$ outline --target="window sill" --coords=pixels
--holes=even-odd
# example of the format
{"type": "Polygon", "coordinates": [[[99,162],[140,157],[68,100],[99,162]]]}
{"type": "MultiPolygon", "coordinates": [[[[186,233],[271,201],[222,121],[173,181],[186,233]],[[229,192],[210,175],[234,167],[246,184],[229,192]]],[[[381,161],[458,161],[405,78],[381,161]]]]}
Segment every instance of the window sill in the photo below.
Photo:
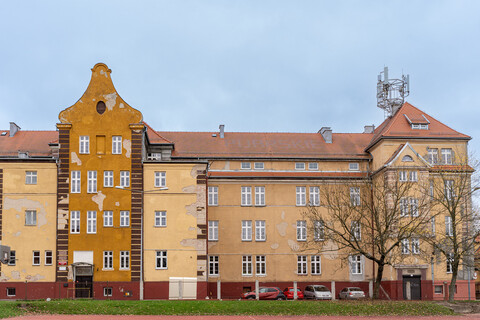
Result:
{"type": "Polygon", "coordinates": [[[218,242],[218,239],[208,239],[209,242],[218,242]]]}
{"type": "Polygon", "coordinates": [[[242,277],[249,277],[250,278],[254,276],[252,275],[246,275],[242,274],[242,277]]]}
{"type": "Polygon", "coordinates": [[[166,225],[164,226],[155,225],[154,228],[166,228],[167,226],[166,225]]]}
{"type": "Polygon", "coordinates": [[[265,277],[268,275],[264,274],[257,274],[254,276],[259,277],[265,277]]]}
{"type": "Polygon", "coordinates": [[[250,204],[242,204],[241,207],[252,207],[252,205],[250,204]]]}
{"type": "Polygon", "coordinates": [[[155,270],[168,270],[168,268],[155,268],[155,270]]]}
{"type": "Polygon", "coordinates": [[[266,205],[265,204],[259,205],[255,204],[255,207],[266,207],[266,205]]]}
{"type": "Polygon", "coordinates": [[[255,239],[256,242],[266,242],[266,239],[262,240],[259,240],[255,239]]]}

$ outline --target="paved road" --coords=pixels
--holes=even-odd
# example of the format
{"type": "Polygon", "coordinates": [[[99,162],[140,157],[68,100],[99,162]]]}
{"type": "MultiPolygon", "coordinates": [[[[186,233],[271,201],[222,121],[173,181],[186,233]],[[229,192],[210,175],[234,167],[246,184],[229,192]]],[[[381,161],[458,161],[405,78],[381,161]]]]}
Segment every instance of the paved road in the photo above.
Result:
{"type": "Polygon", "coordinates": [[[356,319],[393,320],[467,320],[480,319],[480,314],[468,314],[470,315],[450,316],[427,316],[423,317],[417,316],[378,316],[372,317],[340,316],[133,316],[127,315],[123,316],[117,315],[50,315],[26,316],[10,318],[8,320],[272,320],[276,319],[299,320],[351,320],[356,319]]]}

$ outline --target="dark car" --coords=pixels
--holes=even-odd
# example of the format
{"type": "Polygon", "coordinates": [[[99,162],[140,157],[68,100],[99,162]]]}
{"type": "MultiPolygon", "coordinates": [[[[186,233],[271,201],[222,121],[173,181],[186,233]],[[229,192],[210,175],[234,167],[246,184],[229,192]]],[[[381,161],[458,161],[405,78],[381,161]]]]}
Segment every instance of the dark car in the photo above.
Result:
{"type": "MultiPolygon", "coordinates": [[[[260,287],[259,290],[259,299],[262,300],[285,300],[286,298],[282,291],[278,288],[274,287],[260,287]]],[[[245,299],[256,299],[256,296],[255,291],[250,291],[252,292],[247,292],[242,294],[242,298],[245,299]]]]}
{"type": "MultiPolygon", "coordinates": [[[[287,287],[289,288],[285,288],[283,292],[286,297],[286,299],[294,299],[294,288],[292,287],[287,287]]],[[[298,288],[297,289],[297,299],[303,299],[304,297],[304,295],[302,291],[298,288]]]]}

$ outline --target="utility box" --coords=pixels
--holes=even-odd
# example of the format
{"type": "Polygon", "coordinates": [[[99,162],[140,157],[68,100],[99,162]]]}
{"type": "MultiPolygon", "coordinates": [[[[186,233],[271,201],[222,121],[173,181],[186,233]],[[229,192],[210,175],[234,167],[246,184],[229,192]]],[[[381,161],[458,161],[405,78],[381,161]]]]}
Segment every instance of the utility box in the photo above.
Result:
{"type": "Polygon", "coordinates": [[[10,247],[8,246],[0,245],[0,263],[7,264],[9,264],[8,263],[10,259],[10,247]]]}

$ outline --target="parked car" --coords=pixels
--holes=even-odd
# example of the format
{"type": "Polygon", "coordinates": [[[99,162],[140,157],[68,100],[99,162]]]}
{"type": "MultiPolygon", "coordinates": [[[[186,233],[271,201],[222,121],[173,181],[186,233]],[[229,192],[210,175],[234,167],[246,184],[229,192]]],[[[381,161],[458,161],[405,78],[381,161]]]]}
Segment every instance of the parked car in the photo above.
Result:
{"type": "Polygon", "coordinates": [[[330,291],[326,286],[322,285],[307,285],[304,291],[304,295],[305,299],[315,299],[319,300],[322,299],[326,300],[330,300],[332,299],[332,295],[330,291]]]}
{"type": "Polygon", "coordinates": [[[365,294],[363,290],[357,287],[348,287],[344,288],[340,291],[339,296],[340,299],[360,299],[365,298],[365,294]]]}
{"type": "MultiPolygon", "coordinates": [[[[260,287],[259,290],[259,299],[262,300],[285,300],[286,298],[284,294],[279,288],[275,287],[260,287]]],[[[242,298],[245,299],[256,299],[256,296],[255,291],[250,291],[252,292],[247,292],[242,294],[242,298]]]]}
{"type": "MultiPolygon", "coordinates": [[[[294,299],[294,288],[292,287],[287,287],[289,288],[285,288],[283,292],[287,300],[288,299],[294,299]]],[[[298,288],[297,289],[297,299],[303,299],[304,297],[304,295],[302,291],[298,288]]]]}

